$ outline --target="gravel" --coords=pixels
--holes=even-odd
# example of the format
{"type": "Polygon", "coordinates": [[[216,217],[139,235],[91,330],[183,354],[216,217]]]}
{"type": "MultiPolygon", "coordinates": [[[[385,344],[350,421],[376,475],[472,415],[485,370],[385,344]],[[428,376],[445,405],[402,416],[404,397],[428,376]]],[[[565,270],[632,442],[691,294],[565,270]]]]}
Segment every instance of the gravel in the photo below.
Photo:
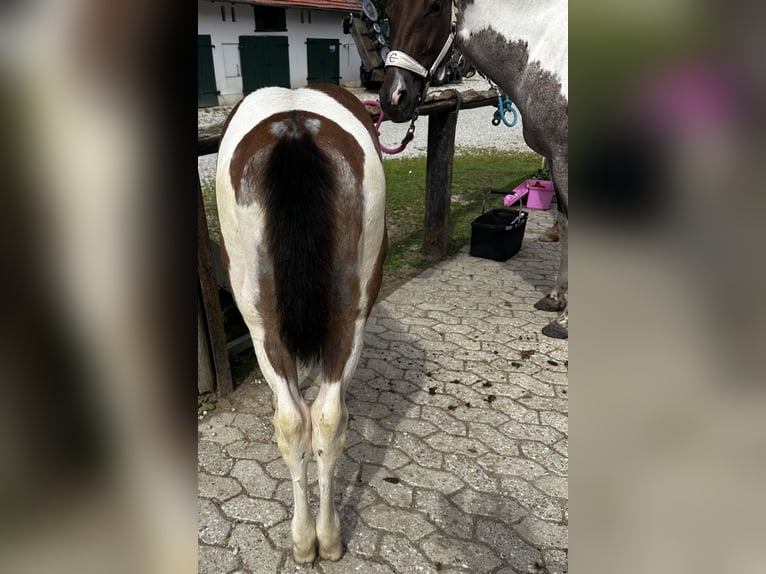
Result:
{"type": "MultiPolygon", "coordinates": [[[[514,127],[510,128],[504,125],[493,126],[491,122],[495,108],[490,106],[479,108],[459,111],[456,135],[456,154],[467,153],[473,150],[487,148],[512,151],[531,151],[524,141],[522,133],[522,121],[520,117],[514,127]]],[[[427,151],[428,117],[424,116],[419,119],[416,124],[415,136],[404,151],[393,156],[384,154],[384,159],[391,161],[401,158],[425,156],[427,151]]],[[[409,123],[395,123],[386,120],[380,127],[380,136],[382,143],[388,147],[397,147],[406,133],[409,123]]],[[[225,120],[233,106],[203,108],[198,110],[198,126],[220,123],[225,120]]],[[[489,85],[486,79],[476,76],[457,84],[449,84],[429,89],[429,93],[455,89],[464,90],[473,89],[479,91],[488,89],[489,85]]],[[[216,165],[217,153],[198,157],[198,164],[202,185],[214,182],[216,165]]],[[[370,99],[379,100],[377,92],[368,91],[363,88],[349,88],[361,100],[370,99]]]]}

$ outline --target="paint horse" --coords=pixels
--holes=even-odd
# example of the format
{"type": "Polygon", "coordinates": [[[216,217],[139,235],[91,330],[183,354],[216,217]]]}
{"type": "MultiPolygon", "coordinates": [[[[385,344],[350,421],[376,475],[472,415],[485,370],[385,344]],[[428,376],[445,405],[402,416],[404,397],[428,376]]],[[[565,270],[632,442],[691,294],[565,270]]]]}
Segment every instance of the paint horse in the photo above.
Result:
{"type": "Polygon", "coordinates": [[[273,393],[275,436],[293,483],[294,511],[291,525],[294,559],[298,564],[315,560],[317,541],[320,557],[337,561],[342,555],[339,517],[334,504],[334,469],[344,447],[348,416],[344,395],[358,365],[367,319],[379,291],[388,242],[385,221],[385,177],[377,138],[368,112],[356,97],[338,86],[318,84],[304,89],[266,88],[251,93],[229,114],[220,143],[216,179],[223,263],[228,269],[234,299],[249,329],[259,365],[273,393]],[[321,373],[319,393],[310,407],[302,397],[298,372],[302,365],[318,366],[321,373]],[[307,468],[312,452],[317,462],[320,504],[315,521],[308,507],[307,468]]]}
{"type": "Polygon", "coordinates": [[[523,120],[523,132],[526,143],[533,150],[548,159],[557,196],[561,257],[557,281],[554,290],[534,305],[538,309],[562,313],[542,330],[545,335],[558,338],[568,338],[568,55],[567,0],[397,0],[388,0],[386,12],[390,22],[390,51],[386,60],[386,76],[379,93],[381,105],[388,118],[398,122],[409,121],[414,115],[432,77],[452,48],[453,43],[478,70],[502,88],[518,107],[523,120]]]}

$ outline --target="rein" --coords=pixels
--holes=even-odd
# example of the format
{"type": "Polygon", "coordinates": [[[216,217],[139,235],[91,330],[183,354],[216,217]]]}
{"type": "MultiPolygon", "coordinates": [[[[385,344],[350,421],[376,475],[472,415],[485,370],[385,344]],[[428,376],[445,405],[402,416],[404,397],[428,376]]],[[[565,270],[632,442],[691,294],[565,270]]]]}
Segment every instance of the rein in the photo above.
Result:
{"type": "Polygon", "coordinates": [[[395,148],[389,148],[380,142],[380,131],[379,129],[383,121],[384,115],[380,102],[377,100],[365,100],[361,102],[365,105],[372,105],[378,107],[380,111],[378,120],[375,126],[375,128],[381,151],[387,154],[391,155],[399,153],[403,151],[411,140],[414,138],[415,124],[417,118],[417,114],[412,120],[405,136],[399,146],[395,148]]]}

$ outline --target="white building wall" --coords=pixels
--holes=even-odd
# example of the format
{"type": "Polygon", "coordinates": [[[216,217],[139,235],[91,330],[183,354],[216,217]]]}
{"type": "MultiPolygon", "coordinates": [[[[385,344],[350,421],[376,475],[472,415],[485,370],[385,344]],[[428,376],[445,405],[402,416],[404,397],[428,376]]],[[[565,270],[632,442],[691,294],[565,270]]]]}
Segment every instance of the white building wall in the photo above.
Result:
{"type": "Polygon", "coordinates": [[[198,0],[198,34],[210,34],[213,46],[213,58],[220,105],[235,103],[242,98],[242,81],[239,61],[238,36],[288,36],[291,88],[307,86],[307,59],[306,38],[337,39],[341,43],[339,56],[341,85],[357,87],[361,84],[359,74],[361,61],[351,35],[343,33],[342,22],[346,14],[342,12],[286,8],[286,32],[255,32],[255,21],[252,5],[234,4],[236,22],[231,21],[232,2],[212,2],[208,0],[198,0]],[[222,21],[221,6],[226,10],[226,21],[222,21]]]}

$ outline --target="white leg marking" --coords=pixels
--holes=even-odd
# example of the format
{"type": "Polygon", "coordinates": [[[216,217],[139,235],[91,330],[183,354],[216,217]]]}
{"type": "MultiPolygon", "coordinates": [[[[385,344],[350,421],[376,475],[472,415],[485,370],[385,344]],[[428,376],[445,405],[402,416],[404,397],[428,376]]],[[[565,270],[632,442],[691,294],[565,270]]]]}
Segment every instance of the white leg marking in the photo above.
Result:
{"type": "Polygon", "coordinates": [[[320,549],[320,556],[325,559],[338,560],[343,554],[340,529],[340,520],[334,503],[334,473],[336,464],[343,451],[348,419],[348,413],[345,403],[343,386],[340,382],[328,383],[323,382],[311,409],[312,429],[312,446],[317,463],[320,503],[316,524],[316,531],[320,549]]]}
{"type": "Polygon", "coordinates": [[[311,414],[308,406],[302,398],[297,382],[297,370],[291,382],[276,374],[262,346],[258,345],[256,349],[257,358],[262,371],[276,398],[274,421],[275,432],[279,449],[291,475],[294,498],[294,512],[291,525],[294,560],[298,563],[313,562],[316,557],[316,534],[315,523],[308,504],[307,469],[311,453],[311,414]]]}

